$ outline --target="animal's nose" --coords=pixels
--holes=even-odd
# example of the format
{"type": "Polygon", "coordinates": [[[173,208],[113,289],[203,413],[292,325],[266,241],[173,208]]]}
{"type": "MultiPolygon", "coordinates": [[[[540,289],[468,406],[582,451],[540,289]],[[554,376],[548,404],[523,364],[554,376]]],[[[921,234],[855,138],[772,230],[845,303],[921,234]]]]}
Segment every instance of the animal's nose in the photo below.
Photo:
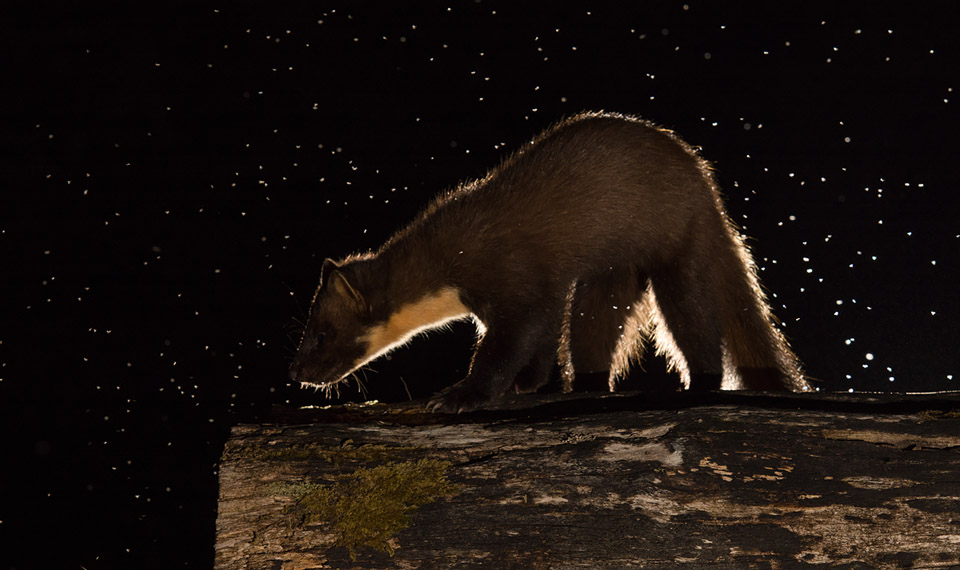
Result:
{"type": "Polygon", "coordinates": [[[292,381],[293,381],[297,382],[300,375],[300,370],[295,366],[291,366],[289,370],[289,376],[292,381]]]}

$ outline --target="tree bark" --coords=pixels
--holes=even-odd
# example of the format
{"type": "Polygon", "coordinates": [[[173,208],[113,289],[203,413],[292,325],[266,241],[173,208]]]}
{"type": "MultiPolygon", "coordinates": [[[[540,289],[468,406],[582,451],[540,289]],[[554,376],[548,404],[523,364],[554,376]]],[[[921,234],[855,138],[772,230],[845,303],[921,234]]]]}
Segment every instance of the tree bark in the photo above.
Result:
{"type": "Polygon", "coordinates": [[[275,409],[270,424],[235,426],[221,458],[216,569],[413,568],[623,569],[636,568],[960,568],[960,395],[778,395],[722,392],[709,394],[593,394],[516,396],[498,404],[500,409],[459,415],[426,414],[418,403],[307,410],[275,409]]]}

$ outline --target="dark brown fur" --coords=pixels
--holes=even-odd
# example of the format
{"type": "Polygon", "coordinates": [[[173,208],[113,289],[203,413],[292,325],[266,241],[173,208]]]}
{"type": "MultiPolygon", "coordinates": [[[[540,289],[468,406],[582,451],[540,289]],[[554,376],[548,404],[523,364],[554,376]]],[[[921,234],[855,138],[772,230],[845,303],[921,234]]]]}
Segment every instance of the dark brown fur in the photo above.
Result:
{"type": "Polygon", "coordinates": [[[337,353],[354,354],[364,349],[362,338],[347,338],[319,347],[310,338],[323,330],[359,330],[389,320],[392,312],[444,287],[456,289],[463,304],[485,326],[466,378],[437,396],[430,406],[447,412],[474,409],[511,388],[527,392],[543,385],[555,360],[560,363],[565,389],[570,390],[575,368],[591,371],[609,370],[611,387],[640,358],[645,341],[652,340],[692,390],[720,389],[722,377],[727,388],[807,390],[793,354],[776,328],[743,239],[727,217],[709,165],[673,133],[636,118],[606,113],[583,113],[548,129],[480,180],[466,183],[438,197],[416,220],[389,240],[379,251],[326,266],[305,335],[305,344],[290,370],[295,379],[329,385],[346,373],[346,367],[313,365],[319,357],[337,361],[337,353]],[[339,286],[324,287],[334,275],[339,286]],[[343,305],[353,306],[344,322],[343,305]]]}

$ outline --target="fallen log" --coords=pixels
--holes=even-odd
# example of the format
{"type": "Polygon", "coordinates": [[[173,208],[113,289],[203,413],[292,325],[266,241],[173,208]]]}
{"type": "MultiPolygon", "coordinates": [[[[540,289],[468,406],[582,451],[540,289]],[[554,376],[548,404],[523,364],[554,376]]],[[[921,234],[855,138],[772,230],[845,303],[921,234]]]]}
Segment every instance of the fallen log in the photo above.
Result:
{"type": "Polygon", "coordinates": [[[587,394],[518,396],[504,400],[498,409],[459,415],[426,414],[419,403],[339,407],[313,410],[275,409],[270,424],[235,426],[222,454],[216,550],[216,569],[265,568],[547,568],[556,569],[845,567],[850,568],[956,568],[960,563],[960,394],[914,395],[778,395],[722,392],[709,394],[587,394]]]}

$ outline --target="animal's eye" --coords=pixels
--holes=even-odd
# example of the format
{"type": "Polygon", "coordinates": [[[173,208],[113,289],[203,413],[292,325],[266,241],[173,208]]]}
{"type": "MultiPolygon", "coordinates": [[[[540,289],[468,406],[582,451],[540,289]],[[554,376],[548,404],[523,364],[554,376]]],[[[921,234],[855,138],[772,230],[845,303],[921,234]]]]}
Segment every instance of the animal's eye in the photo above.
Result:
{"type": "Polygon", "coordinates": [[[317,347],[320,347],[323,343],[326,337],[326,333],[318,333],[315,338],[315,342],[317,347]]]}

